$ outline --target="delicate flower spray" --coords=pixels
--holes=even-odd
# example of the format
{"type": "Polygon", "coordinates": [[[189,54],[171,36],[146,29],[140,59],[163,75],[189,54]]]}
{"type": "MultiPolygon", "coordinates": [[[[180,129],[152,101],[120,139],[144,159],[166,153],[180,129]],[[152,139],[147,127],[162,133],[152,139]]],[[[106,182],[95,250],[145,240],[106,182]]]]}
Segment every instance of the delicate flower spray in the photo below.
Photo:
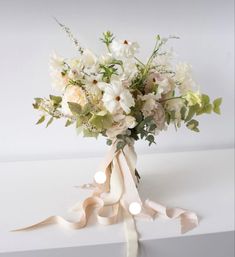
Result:
{"type": "Polygon", "coordinates": [[[66,119],[65,127],[74,124],[77,130],[82,132],[85,137],[97,137],[101,135],[107,137],[107,144],[116,143],[117,150],[123,149],[125,145],[134,140],[145,139],[150,145],[155,142],[155,135],[161,131],[167,129],[168,125],[173,124],[177,130],[183,124],[192,131],[199,132],[199,122],[194,118],[204,114],[209,114],[213,111],[219,115],[222,99],[218,98],[211,102],[209,96],[200,92],[191,75],[191,66],[184,63],[173,65],[173,58],[171,52],[167,48],[168,40],[175,37],[162,38],[158,35],[151,55],[145,64],[135,56],[139,48],[138,43],[125,40],[116,40],[112,33],[108,31],[104,33],[101,41],[107,46],[107,52],[98,57],[88,49],[82,47],[71,33],[69,28],[60,23],[61,27],[73,41],[78,51],[78,56],[71,59],[66,59],[53,54],[50,60],[50,70],[54,88],[59,92],[59,96],[51,95],[47,98],[35,98],[34,108],[40,111],[42,115],[36,124],[44,123],[48,116],[47,127],[56,119],[62,118],[66,119]]]}

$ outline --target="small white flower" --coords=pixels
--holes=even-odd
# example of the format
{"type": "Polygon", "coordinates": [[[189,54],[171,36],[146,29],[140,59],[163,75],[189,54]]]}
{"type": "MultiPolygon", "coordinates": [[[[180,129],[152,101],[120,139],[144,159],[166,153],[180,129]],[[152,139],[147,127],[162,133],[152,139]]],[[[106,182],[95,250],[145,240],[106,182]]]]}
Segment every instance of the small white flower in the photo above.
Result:
{"type": "Polygon", "coordinates": [[[129,58],[134,57],[134,56],[137,52],[139,48],[139,46],[137,42],[130,42],[126,40],[121,41],[113,40],[113,41],[110,46],[111,52],[113,53],[116,58],[129,58]]]}
{"type": "Polygon", "coordinates": [[[51,71],[62,71],[64,67],[64,60],[63,58],[59,56],[54,52],[50,57],[49,63],[49,67],[51,71]]]}
{"type": "Polygon", "coordinates": [[[62,92],[67,85],[68,82],[68,78],[66,74],[63,74],[64,66],[64,59],[56,54],[57,53],[53,53],[50,57],[49,66],[50,72],[50,76],[52,80],[52,87],[59,92],[62,92]]]}
{"type": "Polygon", "coordinates": [[[96,64],[97,60],[97,58],[89,49],[85,49],[81,57],[81,61],[85,67],[91,67],[96,64]]]}
{"type": "Polygon", "coordinates": [[[180,94],[185,94],[189,91],[191,91],[197,86],[192,78],[192,69],[191,65],[189,65],[185,63],[179,63],[176,67],[176,71],[175,78],[176,82],[180,84],[178,86],[180,94]]]}
{"type": "Polygon", "coordinates": [[[50,74],[52,82],[52,86],[56,91],[60,92],[60,93],[64,91],[64,90],[68,84],[68,76],[65,74],[64,76],[61,71],[57,70],[53,70],[55,71],[51,71],[50,74]]]}
{"type": "Polygon", "coordinates": [[[133,98],[131,94],[128,89],[127,89],[123,86],[121,81],[113,81],[109,84],[105,86],[103,82],[103,88],[104,92],[102,100],[103,100],[104,105],[109,112],[113,113],[117,112],[120,108],[124,110],[127,114],[130,112],[130,107],[134,106],[135,103],[133,98]]]}
{"type": "Polygon", "coordinates": [[[162,95],[162,94],[166,94],[172,90],[173,88],[173,86],[168,77],[167,77],[156,72],[151,72],[147,79],[147,81],[145,87],[145,92],[148,93],[153,91],[154,87],[156,87],[156,99],[160,99],[162,95]]]}
{"type": "Polygon", "coordinates": [[[138,69],[137,68],[136,63],[129,59],[125,59],[124,61],[123,59],[123,72],[122,69],[120,75],[122,80],[127,80],[131,81],[136,75],[138,73],[138,69]]]}
{"type": "Polygon", "coordinates": [[[99,64],[101,64],[105,65],[110,63],[113,59],[113,58],[112,54],[108,52],[109,53],[106,53],[100,56],[99,59],[99,64]]]}

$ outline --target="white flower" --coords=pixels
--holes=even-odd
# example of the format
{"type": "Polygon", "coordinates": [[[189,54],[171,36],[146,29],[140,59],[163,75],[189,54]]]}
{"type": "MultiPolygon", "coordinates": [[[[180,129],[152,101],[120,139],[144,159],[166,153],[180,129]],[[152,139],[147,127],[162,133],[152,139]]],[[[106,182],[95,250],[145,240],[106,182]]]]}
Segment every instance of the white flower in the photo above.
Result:
{"type": "Polygon", "coordinates": [[[123,72],[121,69],[121,73],[120,75],[122,80],[127,80],[131,81],[136,75],[138,73],[138,69],[137,68],[136,63],[129,59],[125,59],[127,60],[123,60],[123,72]]]}
{"type": "Polygon", "coordinates": [[[83,89],[79,88],[81,87],[71,85],[67,87],[64,93],[62,103],[62,111],[63,113],[71,115],[72,114],[69,108],[68,103],[69,102],[77,103],[78,104],[82,106],[83,106],[88,103],[86,95],[83,89]]]}
{"type": "Polygon", "coordinates": [[[68,81],[68,79],[67,75],[63,73],[64,67],[64,59],[60,57],[55,53],[53,53],[50,58],[49,65],[50,72],[50,76],[52,80],[52,87],[56,90],[60,92],[62,92],[67,85],[68,81]]]}
{"type": "Polygon", "coordinates": [[[52,82],[52,86],[55,90],[59,92],[63,92],[65,88],[68,84],[68,77],[65,73],[64,76],[61,71],[55,70],[53,72],[52,70],[50,74],[52,82]]]}
{"type": "Polygon", "coordinates": [[[176,66],[176,70],[175,79],[177,83],[179,83],[178,89],[179,87],[179,91],[181,94],[185,94],[189,91],[192,91],[195,87],[196,85],[192,78],[192,69],[191,65],[189,65],[185,63],[180,63],[176,66]]]}
{"type": "Polygon", "coordinates": [[[81,59],[75,58],[71,59],[70,59],[65,62],[69,65],[70,69],[68,73],[68,77],[73,80],[78,80],[82,78],[83,76],[82,72],[81,72],[83,68],[83,65],[80,60],[81,59]]]}
{"type": "MultiPolygon", "coordinates": [[[[175,56],[175,55],[172,49],[167,51],[166,50],[165,54],[163,54],[159,55],[159,54],[155,57],[153,61],[154,65],[158,66],[165,66],[163,67],[167,69],[171,68],[172,64],[171,65],[172,61],[172,60],[175,56]]],[[[162,67],[160,67],[161,70],[162,67]]]]}
{"type": "Polygon", "coordinates": [[[109,53],[106,53],[100,56],[99,59],[99,64],[101,64],[105,65],[110,63],[113,59],[113,58],[112,54],[108,52],[109,53]]]}
{"type": "Polygon", "coordinates": [[[83,86],[85,87],[87,92],[89,92],[89,96],[90,95],[94,102],[100,101],[102,98],[102,91],[99,86],[99,83],[101,83],[101,79],[102,75],[92,75],[90,76],[86,76],[86,84],[83,86]]]}
{"type": "Polygon", "coordinates": [[[54,52],[50,57],[49,63],[49,67],[51,71],[56,71],[54,70],[61,71],[62,71],[64,67],[64,60],[63,58],[59,56],[54,52]]]}
{"type": "Polygon", "coordinates": [[[85,67],[91,67],[96,64],[97,60],[97,58],[89,49],[85,49],[81,57],[81,61],[85,67]]]}
{"type": "Polygon", "coordinates": [[[113,53],[116,58],[129,58],[134,57],[134,56],[137,52],[139,48],[139,46],[137,42],[130,42],[126,40],[121,41],[113,40],[113,41],[110,46],[111,52],[113,53]]]}
{"type": "Polygon", "coordinates": [[[145,87],[145,92],[148,93],[153,91],[155,86],[156,88],[156,99],[160,99],[162,95],[162,94],[166,94],[172,90],[173,89],[173,85],[169,79],[169,78],[165,76],[155,72],[151,72],[147,79],[147,81],[145,87]]]}
{"type": "Polygon", "coordinates": [[[121,81],[116,80],[110,82],[112,83],[104,85],[104,82],[103,84],[103,88],[104,92],[102,100],[103,100],[104,105],[109,112],[113,113],[117,112],[120,108],[124,110],[127,114],[130,112],[130,107],[134,106],[135,103],[133,98],[131,94],[128,89],[127,89],[123,86],[121,81]]]}

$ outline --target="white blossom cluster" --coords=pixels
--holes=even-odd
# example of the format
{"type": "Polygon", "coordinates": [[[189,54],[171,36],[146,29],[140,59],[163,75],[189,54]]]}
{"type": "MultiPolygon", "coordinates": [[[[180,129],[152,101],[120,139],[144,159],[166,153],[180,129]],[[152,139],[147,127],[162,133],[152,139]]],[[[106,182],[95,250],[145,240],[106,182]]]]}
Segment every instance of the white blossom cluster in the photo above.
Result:
{"type": "Polygon", "coordinates": [[[174,124],[177,129],[184,122],[188,128],[194,131],[198,131],[198,121],[193,118],[200,114],[213,112],[220,113],[221,98],[216,99],[212,104],[208,96],[200,93],[199,88],[192,77],[191,66],[185,63],[174,64],[173,52],[166,47],[168,40],[157,35],[155,46],[149,59],[144,62],[137,58],[139,47],[138,43],[127,40],[116,40],[110,31],[103,33],[102,40],[107,48],[104,54],[98,56],[90,50],[80,47],[80,54],[76,57],[68,59],[53,54],[50,59],[50,71],[53,87],[60,96],[51,95],[50,99],[40,98],[35,98],[34,107],[43,113],[38,123],[42,123],[46,116],[50,116],[49,124],[55,119],[63,117],[67,119],[66,126],[74,124],[79,131],[83,131],[84,136],[92,136],[96,137],[100,134],[107,137],[109,144],[119,141],[119,148],[123,148],[130,138],[135,140],[142,139],[148,140],[149,144],[154,143],[154,135],[166,129],[168,125],[174,124]]]}

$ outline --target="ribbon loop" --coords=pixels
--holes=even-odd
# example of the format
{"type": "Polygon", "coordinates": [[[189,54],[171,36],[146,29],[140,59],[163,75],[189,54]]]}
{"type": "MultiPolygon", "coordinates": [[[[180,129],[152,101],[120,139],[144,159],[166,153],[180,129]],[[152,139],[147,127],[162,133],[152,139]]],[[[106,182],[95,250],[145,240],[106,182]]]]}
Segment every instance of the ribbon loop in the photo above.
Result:
{"type": "Polygon", "coordinates": [[[112,145],[110,150],[101,164],[100,169],[106,173],[107,180],[103,186],[92,183],[88,188],[93,190],[93,194],[82,202],[81,206],[75,205],[72,210],[76,213],[80,212],[80,217],[78,221],[70,221],[60,216],[51,216],[40,222],[27,227],[14,230],[12,231],[20,231],[36,229],[49,224],[59,224],[66,228],[75,229],[80,229],[86,226],[91,211],[92,213],[96,207],[97,209],[97,222],[103,225],[108,225],[116,223],[120,209],[123,214],[126,234],[127,246],[127,257],[136,257],[138,253],[138,235],[136,230],[134,217],[129,212],[129,205],[134,202],[136,202],[142,205],[142,210],[139,216],[154,218],[155,214],[170,219],[174,219],[179,218],[181,223],[181,232],[184,233],[194,228],[198,225],[198,216],[193,212],[179,208],[167,208],[164,206],[152,201],[146,200],[143,205],[136,187],[137,183],[135,175],[136,161],[137,160],[133,145],[127,145],[124,149],[116,152],[116,143],[112,145]],[[109,209],[110,212],[105,212],[109,209]]]}

